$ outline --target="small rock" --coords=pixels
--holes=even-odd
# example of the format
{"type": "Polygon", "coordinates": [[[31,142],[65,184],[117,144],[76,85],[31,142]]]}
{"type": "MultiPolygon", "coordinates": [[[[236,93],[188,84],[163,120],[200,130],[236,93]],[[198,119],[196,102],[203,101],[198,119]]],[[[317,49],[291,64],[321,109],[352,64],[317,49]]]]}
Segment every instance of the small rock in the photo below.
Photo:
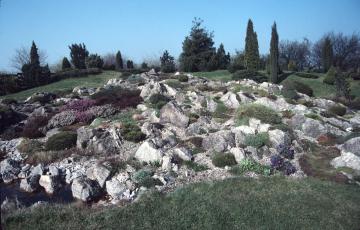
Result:
{"type": "Polygon", "coordinates": [[[147,163],[153,162],[157,162],[161,163],[163,154],[161,150],[156,148],[153,142],[149,141],[145,141],[138,149],[135,154],[135,156],[139,161],[144,162],[149,162],[147,163]]]}

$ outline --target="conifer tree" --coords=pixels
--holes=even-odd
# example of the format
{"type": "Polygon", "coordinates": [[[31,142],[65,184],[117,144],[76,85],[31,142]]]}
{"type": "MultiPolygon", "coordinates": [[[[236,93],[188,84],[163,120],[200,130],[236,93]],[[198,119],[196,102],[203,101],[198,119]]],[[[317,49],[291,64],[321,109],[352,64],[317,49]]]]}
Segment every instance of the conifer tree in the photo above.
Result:
{"type": "Polygon", "coordinates": [[[334,81],[335,86],[336,90],[336,96],[339,97],[343,97],[348,100],[350,101],[351,100],[350,91],[350,84],[338,68],[336,70],[334,81]]]}
{"type": "Polygon", "coordinates": [[[83,44],[71,44],[73,45],[69,46],[70,52],[71,61],[76,69],[86,69],[86,58],[88,57],[89,53],[87,50],[85,45],[83,44]]]}
{"type": "Polygon", "coordinates": [[[38,50],[36,45],[34,41],[33,40],[30,52],[30,64],[40,67],[40,63],[39,59],[38,50]]]}
{"type": "Polygon", "coordinates": [[[70,69],[71,67],[71,65],[69,61],[65,56],[62,61],[62,70],[70,69]]]}
{"type": "Polygon", "coordinates": [[[331,41],[331,40],[328,35],[324,40],[322,48],[322,64],[324,72],[326,72],[329,70],[333,63],[333,49],[331,41]]]}
{"type": "Polygon", "coordinates": [[[279,65],[279,46],[278,48],[279,39],[277,31],[276,23],[274,21],[273,27],[272,25],[272,30],[270,46],[270,81],[273,83],[277,83],[278,79],[279,65]]]}
{"type": "Polygon", "coordinates": [[[133,61],[131,60],[127,60],[126,67],[127,65],[127,69],[133,69],[134,67],[133,61]]]}
{"type": "Polygon", "coordinates": [[[175,64],[174,57],[170,55],[168,51],[166,49],[165,51],[161,57],[160,58],[161,67],[161,71],[165,73],[171,73],[175,71],[175,64]]]}
{"type": "Polygon", "coordinates": [[[217,68],[215,69],[226,69],[230,63],[230,54],[225,52],[224,45],[223,46],[222,42],[217,50],[216,54],[217,68]]]}
{"type": "Polygon", "coordinates": [[[247,27],[247,29],[245,41],[245,67],[250,70],[257,70],[259,66],[260,60],[259,50],[258,45],[257,35],[253,28],[253,23],[251,19],[249,19],[247,27]]]}
{"type": "Polygon", "coordinates": [[[115,66],[117,70],[122,70],[123,68],[123,61],[122,56],[119,50],[116,54],[115,62],[115,66]]]}

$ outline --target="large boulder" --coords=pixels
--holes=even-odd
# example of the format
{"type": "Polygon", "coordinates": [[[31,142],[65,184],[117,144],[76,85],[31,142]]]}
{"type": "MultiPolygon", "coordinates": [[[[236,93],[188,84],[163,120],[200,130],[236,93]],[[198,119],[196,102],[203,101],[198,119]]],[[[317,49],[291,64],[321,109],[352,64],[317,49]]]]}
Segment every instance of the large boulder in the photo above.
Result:
{"type": "Polygon", "coordinates": [[[325,126],[320,121],[308,118],[305,121],[302,125],[302,130],[304,133],[304,134],[313,138],[316,138],[321,135],[327,133],[327,130],[325,126]]]}
{"type": "Polygon", "coordinates": [[[99,184],[95,181],[84,177],[80,177],[73,180],[71,188],[73,197],[81,200],[85,202],[90,201],[96,198],[100,195],[101,195],[101,188],[99,184]]]}
{"type": "Polygon", "coordinates": [[[342,152],[341,156],[335,158],[331,161],[331,165],[335,167],[336,168],[342,167],[346,167],[351,168],[355,170],[359,170],[360,172],[360,157],[350,152],[342,152]]]}
{"type": "Polygon", "coordinates": [[[101,164],[97,164],[92,167],[89,168],[86,173],[88,178],[94,180],[96,180],[100,186],[100,187],[104,187],[106,181],[109,177],[111,173],[111,172],[108,168],[101,164]]]}
{"type": "Polygon", "coordinates": [[[144,162],[150,163],[151,162],[159,162],[161,163],[163,155],[163,151],[162,153],[161,149],[157,149],[156,145],[151,141],[149,140],[150,141],[145,141],[138,149],[135,154],[135,156],[139,161],[144,162]]]}
{"type": "Polygon", "coordinates": [[[48,194],[52,194],[58,190],[61,186],[60,180],[59,176],[51,175],[41,175],[39,182],[39,183],[45,190],[48,194]]]}
{"type": "Polygon", "coordinates": [[[341,144],[341,148],[343,151],[350,152],[360,157],[360,137],[356,137],[346,141],[342,146],[341,144]]]}
{"type": "Polygon", "coordinates": [[[278,129],[273,129],[275,130],[271,130],[268,132],[269,136],[269,141],[271,144],[271,146],[275,148],[280,145],[285,146],[289,146],[287,145],[291,144],[291,140],[288,134],[278,129]]]}
{"type": "Polygon", "coordinates": [[[227,130],[222,130],[214,133],[210,133],[207,137],[204,137],[202,143],[202,147],[207,150],[210,150],[218,152],[223,152],[232,147],[235,147],[235,136],[231,131],[227,130]]]}
{"type": "Polygon", "coordinates": [[[17,175],[20,173],[21,169],[20,164],[19,162],[9,158],[2,161],[1,160],[0,167],[0,173],[4,183],[11,183],[13,180],[17,179],[17,175]]]}
{"type": "Polygon", "coordinates": [[[181,148],[175,148],[172,150],[172,154],[177,156],[181,159],[185,161],[188,161],[192,160],[192,156],[191,152],[187,149],[183,147],[179,147],[181,148]]]}
{"type": "Polygon", "coordinates": [[[108,181],[106,181],[106,190],[108,194],[114,198],[118,198],[122,196],[123,194],[127,189],[126,184],[121,182],[115,177],[108,181]]]}
{"type": "Polygon", "coordinates": [[[141,91],[140,96],[145,100],[149,99],[152,95],[157,94],[159,94],[170,97],[174,97],[176,95],[177,91],[171,87],[165,84],[153,81],[150,81],[150,82],[144,85],[141,91]]]}
{"type": "Polygon", "coordinates": [[[225,105],[227,107],[233,109],[237,109],[240,105],[239,101],[241,100],[239,96],[234,93],[230,91],[231,92],[228,92],[220,98],[220,102],[221,100],[225,105]]]}
{"type": "MultiPolygon", "coordinates": [[[[108,128],[110,129],[95,128],[83,126],[77,130],[77,148],[89,151],[100,154],[109,153],[123,153],[122,148],[124,141],[118,129],[114,127],[108,128]]],[[[126,157],[127,156],[121,156],[126,157]]]]}
{"type": "Polygon", "coordinates": [[[42,104],[48,103],[55,99],[56,97],[56,95],[52,93],[46,92],[37,92],[32,95],[25,100],[26,103],[33,103],[38,102],[42,104]]]}
{"type": "Polygon", "coordinates": [[[36,191],[39,187],[39,183],[40,175],[33,175],[31,176],[30,176],[21,180],[20,183],[20,189],[21,189],[27,192],[31,192],[29,193],[36,191]]]}
{"type": "Polygon", "coordinates": [[[184,112],[176,102],[172,101],[169,101],[165,106],[164,105],[160,111],[160,123],[170,123],[178,127],[183,128],[187,127],[188,123],[189,123],[189,119],[185,114],[184,112]]]}
{"type": "Polygon", "coordinates": [[[234,135],[235,139],[235,143],[237,147],[241,147],[242,146],[245,144],[245,139],[247,135],[254,135],[256,131],[253,127],[245,126],[239,126],[231,129],[231,131],[234,135]]]}
{"type": "Polygon", "coordinates": [[[70,110],[66,111],[64,111],[57,114],[50,119],[47,126],[48,129],[57,128],[68,126],[74,124],[76,121],[76,115],[74,111],[70,110]]]}
{"type": "Polygon", "coordinates": [[[230,150],[230,154],[231,153],[234,155],[235,159],[238,164],[243,160],[245,159],[246,155],[244,149],[240,148],[231,148],[230,150]]]}

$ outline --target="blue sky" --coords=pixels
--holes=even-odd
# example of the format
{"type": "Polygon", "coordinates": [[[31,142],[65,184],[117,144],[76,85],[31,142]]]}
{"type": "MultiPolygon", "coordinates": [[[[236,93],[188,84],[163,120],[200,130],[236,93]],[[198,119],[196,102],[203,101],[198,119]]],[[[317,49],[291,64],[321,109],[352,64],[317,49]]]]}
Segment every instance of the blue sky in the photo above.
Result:
{"type": "Polygon", "coordinates": [[[287,0],[180,0],[153,0],[149,1],[129,0],[0,0],[0,70],[12,70],[10,66],[10,60],[16,48],[23,46],[30,46],[32,39],[36,42],[39,48],[46,51],[49,64],[53,64],[65,56],[69,56],[68,45],[72,43],[84,42],[91,53],[104,54],[118,50],[136,62],[140,62],[145,58],[157,57],[166,49],[176,57],[180,54],[184,37],[188,35],[194,17],[199,17],[204,20],[204,24],[209,30],[214,31],[216,46],[223,42],[226,50],[233,53],[237,50],[243,50],[247,20],[251,18],[258,36],[260,53],[268,53],[272,21],[277,22],[280,39],[300,39],[306,37],[313,41],[318,39],[326,32],[332,31],[350,34],[354,32],[360,33],[360,0],[303,0],[299,1],[287,0]]]}

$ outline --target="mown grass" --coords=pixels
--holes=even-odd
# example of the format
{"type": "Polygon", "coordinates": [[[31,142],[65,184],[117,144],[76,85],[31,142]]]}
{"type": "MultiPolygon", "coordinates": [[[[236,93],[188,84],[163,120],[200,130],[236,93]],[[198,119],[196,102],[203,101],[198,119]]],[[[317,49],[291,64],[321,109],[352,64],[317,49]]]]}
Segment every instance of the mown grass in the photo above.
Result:
{"type": "Polygon", "coordinates": [[[232,75],[229,71],[225,70],[216,70],[218,71],[204,72],[196,72],[192,73],[194,76],[208,78],[206,79],[213,80],[217,80],[227,82],[232,80],[232,75]]]}
{"type": "Polygon", "coordinates": [[[121,74],[113,71],[104,71],[103,73],[96,75],[90,75],[86,77],[72,78],[65,79],[63,80],[46,85],[26,90],[16,93],[0,97],[0,99],[6,98],[10,98],[18,100],[23,100],[37,92],[52,92],[52,93],[56,92],[74,90],[72,89],[78,86],[85,87],[98,87],[102,86],[110,79],[115,78],[121,74]]]}
{"type": "MultiPolygon", "coordinates": [[[[335,96],[336,91],[334,85],[330,85],[323,83],[325,76],[324,74],[319,74],[320,76],[318,79],[304,78],[298,76],[294,74],[292,75],[291,75],[280,84],[283,84],[287,81],[297,81],[303,83],[304,83],[312,88],[315,97],[326,97],[335,96]]],[[[351,90],[351,94],[357,97],[360,97],[360,81],[355,81],[351,79],[348,79],[350,83],[351,90]]]]}
{"type": "Polygon", "coordinates": [[[360,186],[344,185],[312,179],[297,180],[281,177],[265,177],[257,180],[249,178],[238,178],[230,179],[219,182],[194,184],[178,190],[166,196],[155,193],[143,197],[140,201],[123,208],[116,207],[112,208],[94,209],[82,208],[74,205],[60,206],[50,206],[21,210],[4,217],[3,222],[4,229],[141,229],[357,229],[360,225],[360,186]]]}

